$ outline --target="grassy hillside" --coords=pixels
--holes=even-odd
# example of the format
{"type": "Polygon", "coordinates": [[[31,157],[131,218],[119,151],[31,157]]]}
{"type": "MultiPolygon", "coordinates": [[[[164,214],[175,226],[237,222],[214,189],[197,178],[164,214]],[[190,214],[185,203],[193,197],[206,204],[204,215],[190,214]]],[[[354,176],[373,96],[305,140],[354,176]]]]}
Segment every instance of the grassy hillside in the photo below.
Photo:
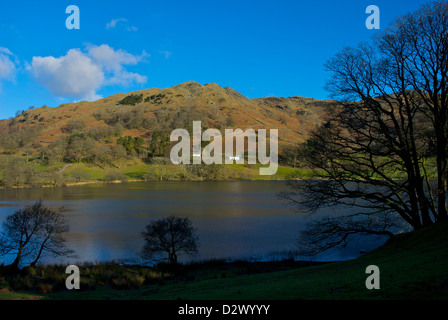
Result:
{"type": "Polygon", "coordinates": [[[448,299],[448,222],[410,233],[397,236],[383,246],[359,258],[353,260],[312,265],[298,262],[259,263],[243,262],[229,264],[218,262],[184,267],[183,271],[176,275],[171,275],[151,269],[134,267],[102,266],[91,266],[83,272],[92,275],[95,268],[109,274],[121,273],[122,286],[117,285],[117,279],[109,285],[93,285],[91,279],[84,279],[84,290],[71,292],[63,289],[52,293],[40,294],[25,292],[14,292],[4,289],[0,294],[0,298],[78,299],[197,299],[201,300],[212,299],[269,299],[299,300],[352,299],[448,299]],[[368,290],[365,286],[366,277],[365,270],[368,265],[377,265],[380,270],[380,290],[368,290]],[[125,285],[127,280],[134,284],[125,285]],[[85,289],[90,286],[96,289],[85,289]]]}
{"type": "MultiPolygon", "coordinates": [[[[216,170],[205,170],[196,166],[186,168],[172,167],[170,159],[170,151],[175,142],[170,140],[170,134],[174,129],[183,128],[191,132],[193,121],[201,121],[201,129],[217,128],[224,137],[225,129],[256,130],[267,129],[269,138],[269,129],[277,129],[279,136],[279,163],[284,167],[297,167],[301,165],[299,145],[305,141],[313,130],[324,122],[335,102],[298,97],[281,98],[273,97],[249,99],[230,88],[223,88],[213,83],[204,85],[191,81],[163,89],[153,88],[127,93],[121,93],[96,101],[63,104],[57,107],[41,107],[18,111],[16,117],[6,120],[0,120],[0,187],[23,187],[58,186],[70,183],[134,179],[151,180],[203,180],[205,175],[207,180],[240,179],[257,179],[259,169],[252,166],[227,166],[217,174],[216,170]]],[[[280,173],[271,179],[283,178],[287,169],[280,169],[280,173]]],[[[245,141],[245,152],[253,147],[245,141]]]]}

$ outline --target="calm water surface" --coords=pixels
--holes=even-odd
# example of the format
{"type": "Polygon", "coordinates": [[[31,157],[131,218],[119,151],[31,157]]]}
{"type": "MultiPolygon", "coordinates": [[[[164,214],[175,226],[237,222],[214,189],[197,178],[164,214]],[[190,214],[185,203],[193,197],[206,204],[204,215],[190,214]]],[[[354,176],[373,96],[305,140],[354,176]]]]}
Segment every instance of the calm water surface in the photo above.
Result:
{"type": "MultiPolygon", "coordinates": [[[[69,259],[47,257],[43,262],[60,262],[105,261],[115,259],[126,259],[140,264],[139,253],[144,243],[141,234],[150,221],[171,215],[183,216],[191,219],[199,237],[199,255],[193,259],[199,260],[215,258],[240,258],[269,259],[282,257],[277,253],[287,250],[294,250],[297,237],[300,231],[311,218],[305,214],[295,212],[277,197],[277,193],[286,190],[285,182],[278,181],[231,181],[227,182],[132,182],[121,184],[93,184],[79,186],[52,188],[0,190],[0,221],[16,210],[42,199],[46,205],[66,208],[71,231],[65,235],[68,246],[76,251],[78,257],[69,259]]],[[[345,250],[334,250],[313,260],[337,260],[358,257],[360,250],[368,250],[382,243],[356,243],[345,250]]],[[[8,263],[8,259],[0,256],[0,262],[8,263]]],[[[180,260],[187,261],[192,258],[180,256],[180,260]]]]}

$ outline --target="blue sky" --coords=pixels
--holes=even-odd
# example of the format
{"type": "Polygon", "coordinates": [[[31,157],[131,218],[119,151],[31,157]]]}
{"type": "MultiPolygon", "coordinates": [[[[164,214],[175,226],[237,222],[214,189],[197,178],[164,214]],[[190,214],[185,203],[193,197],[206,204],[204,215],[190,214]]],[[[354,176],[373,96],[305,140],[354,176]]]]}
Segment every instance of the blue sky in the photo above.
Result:
{"type": "Polygon", "coordinates": [[[120,92],[128,92],[145,88],[164,88],[192,80],[203,84],[214,82],[223,87],[229,86],[250,98],[269,96],[303,96],[321,99],[329,98],[323,87],[327,76],[322,65],[345,45],[354,46],[363,41],[367,41],[378,31],[365,28],[366,8],[370,4],[380,8],[381,29],[385,28],[396,17],[417,9],[427,1],[413,0],[351,0],[347,1],[313,0],[265,1],[261,0],[195,1],[92,0],[88,1],[74,0],[7,1],[0,0],[0,119],[10,118],[17,110],[45,105],[56,106],[66,102],[96,99],[120,92]],[[67,30],[65,23],[68,16],[65,12],[68,5],[77,5],[80,11],[80,30],[67,30]]]}

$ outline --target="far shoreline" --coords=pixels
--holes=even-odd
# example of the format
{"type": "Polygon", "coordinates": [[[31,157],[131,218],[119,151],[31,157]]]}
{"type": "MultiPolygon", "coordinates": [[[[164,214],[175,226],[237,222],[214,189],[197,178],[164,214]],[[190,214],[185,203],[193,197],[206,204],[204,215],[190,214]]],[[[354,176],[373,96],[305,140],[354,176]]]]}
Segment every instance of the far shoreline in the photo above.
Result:
{"type": "MultiPolygon", "coordinates": [[[[52,188],[58,188],[78,186],[86,185],[99,184],[117,184],[133,182],[158,182],[162,183],[171,182],[226,182],[249,181],[255,181],[253,182],[262,181],[270,182],[275,181],[287,181],[290,179],[286,178],[278,178],[272,179],[264,178],[260,179],[250,178],[220,179],[166,179],[155,179],[151,180],[139,179],[115,180],[110,181],[98,180],[91,180],[75,182],[65,182],[61,184],[57,185],[53,184],[31,185],[27,185],[15,186],[10,187],[0,186],[1,191],[7,190],[22,189],[29,189],[52,188]]],[[[295,178],[292,180],[306,180],[311,179],[308,177],[306,178],[295,178]]]]}

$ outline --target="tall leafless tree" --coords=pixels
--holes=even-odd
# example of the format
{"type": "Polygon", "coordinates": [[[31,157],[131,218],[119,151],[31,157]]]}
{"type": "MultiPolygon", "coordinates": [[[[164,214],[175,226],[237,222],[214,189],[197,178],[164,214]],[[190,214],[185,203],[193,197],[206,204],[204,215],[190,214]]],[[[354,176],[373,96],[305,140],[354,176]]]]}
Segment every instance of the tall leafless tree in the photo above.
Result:
{"type": "MultiPolygon", "coordinates": [[[[346,205],[357,207],[358,211],[340,220],[343,224],[349,219],[357,225],[364,224],[360,232],[382,232],[388,235],[387,229],[394,225],[391,213],[395,213],[415,229],[448,219],[446,199],[447,195],[448,101],[447,74],[448,64],[448,2],[438,1],[426,5],[417,11],[401,17],[369,44],[364,43],[355,48],[346,47],[327,62],[326,67],[330,74],[327,88],[340,107],[335,109],[329,121],[315,132],[307,143],[306,159],[315,170],[318,181],[289,181],[292,190],[280,195],[299,207],[314,211],[325,206],[346,205]],[[389,222],[372,225],[372,221],[385,221],[389,222]]],[[[339,233],[339,240],[347,237],[348,229],[355,232],[357,228],[336,228],[338,221],[326,219],[320,225],[312,224],[311,230],[334,235],[339,233]]],[[[308,243],[312,241],[308,233],[308,243]]]]}

